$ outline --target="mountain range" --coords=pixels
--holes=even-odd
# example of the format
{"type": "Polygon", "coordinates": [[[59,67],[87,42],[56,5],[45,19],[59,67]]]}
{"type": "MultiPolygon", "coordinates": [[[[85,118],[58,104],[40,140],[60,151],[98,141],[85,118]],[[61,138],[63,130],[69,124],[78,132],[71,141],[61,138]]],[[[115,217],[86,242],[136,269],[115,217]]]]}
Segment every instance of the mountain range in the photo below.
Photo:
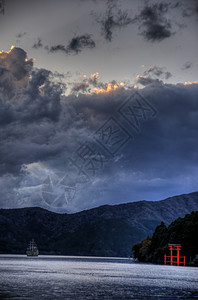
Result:
{"type": "Polygon", "coordinates": [[[178,217],[183,217],[188,213],[194,211],[198,211],[198,192],[185,194],[168,198],[160,201],[140,201],[117,205],[105,205],[95,208],[72,214],[59,214],[37,207],[14,209],[0,209],[0,253],[12,253],[25,254],[27,246],[30,240],[34,238],[37,244],[41,254],[72,255],[116,256],[119,257],[126,257],[131,256],[131,251],[132,245],[153,234],[156,226],[163,221],[167,226],[178,217]]]}

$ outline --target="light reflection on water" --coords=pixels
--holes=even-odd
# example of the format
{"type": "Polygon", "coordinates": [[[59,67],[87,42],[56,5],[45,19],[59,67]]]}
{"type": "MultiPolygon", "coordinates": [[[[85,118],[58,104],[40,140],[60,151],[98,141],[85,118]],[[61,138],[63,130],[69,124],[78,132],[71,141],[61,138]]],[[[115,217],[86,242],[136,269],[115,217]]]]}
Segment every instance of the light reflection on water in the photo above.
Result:
{"type": "Polygon", "coordinates": [[[128,259],[116,258],[73,257],[63,256],[41,256],[32,258],[21,255],[0,255],[0,299],[83,299],[158,299],[198,299],[198,268],[187,267],[165,266],[146,264],[140,264],[134,263],[128,259]]]}

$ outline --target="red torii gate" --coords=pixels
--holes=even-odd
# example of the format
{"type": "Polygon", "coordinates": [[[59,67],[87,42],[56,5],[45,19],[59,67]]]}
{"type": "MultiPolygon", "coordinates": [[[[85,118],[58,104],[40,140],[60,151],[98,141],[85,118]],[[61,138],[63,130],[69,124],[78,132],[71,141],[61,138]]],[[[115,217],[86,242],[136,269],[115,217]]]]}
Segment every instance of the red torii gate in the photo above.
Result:
{"type": "Polygon", "coordinates": [[[179,256],[179,252],[181,249],[181,244],[168,244],[168,245],[170,252],[170,256],[164,255],[164,264],[167,265],[167,264],[172,265],[178,265],[176,266],[184,265],[185,267],[186,261],[185,256],[179,256]],[[176,250],[177,254],[175,255],[173,255],[173,250],[175,252],[176,250]]]}

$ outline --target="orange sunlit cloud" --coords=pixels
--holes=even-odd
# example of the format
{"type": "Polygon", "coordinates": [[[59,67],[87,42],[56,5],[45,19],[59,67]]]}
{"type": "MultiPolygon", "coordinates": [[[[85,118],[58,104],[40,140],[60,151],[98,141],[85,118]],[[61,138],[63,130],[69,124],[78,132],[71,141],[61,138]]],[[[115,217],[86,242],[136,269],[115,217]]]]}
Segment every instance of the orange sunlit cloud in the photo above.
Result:
{"type": "Polygon", "coordinates": [[[100,73],[96,72],[90,75],[91,80],[92,79],[95,79],[93,78],[97,79],[99,76],[99,74],[100,73]]]}
{"type": "Polygon", "coordinates": [[[94,88],[93,92],[96,94],[103,93],[107,93],[117,90],[118,88],[122,88],[126,85],[122,82],[118,84],[109,83],[106,89],[100,89],[94,88]]]}
{"type": "Polygon", "coordinates": [[[0,54],[4,53],[7,54],[11,52],[13,48],[14,50],[15,46],[13,44],[8,52],[3,50],[1,52],[0,50],[0,54]]]}
{"type": "Polygon", "coordinates": [[[198,81],[193,81],[195,82],[185,82],[184,85],[198,84],[198,81]]]}

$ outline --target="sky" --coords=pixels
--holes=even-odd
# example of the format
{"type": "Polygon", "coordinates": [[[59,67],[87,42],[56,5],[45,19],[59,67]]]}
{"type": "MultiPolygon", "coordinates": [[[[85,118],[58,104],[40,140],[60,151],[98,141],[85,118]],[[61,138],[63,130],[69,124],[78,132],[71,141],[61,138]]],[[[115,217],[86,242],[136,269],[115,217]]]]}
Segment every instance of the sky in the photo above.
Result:
{"type": "Polygon", "coordinates": [[[39,0],[0,0],[0,208],[12,208],[38,206],[52,211],[72,213],[106,204],[117,204],[142,200],[156,201],[175,195],[197,191],[198,167],[198,143],[197,139],[198,119],[198,62],[197,58],[198,40],[198,2],[191,0],[187,1],[85,0],[65,1],[39,0]]]}

